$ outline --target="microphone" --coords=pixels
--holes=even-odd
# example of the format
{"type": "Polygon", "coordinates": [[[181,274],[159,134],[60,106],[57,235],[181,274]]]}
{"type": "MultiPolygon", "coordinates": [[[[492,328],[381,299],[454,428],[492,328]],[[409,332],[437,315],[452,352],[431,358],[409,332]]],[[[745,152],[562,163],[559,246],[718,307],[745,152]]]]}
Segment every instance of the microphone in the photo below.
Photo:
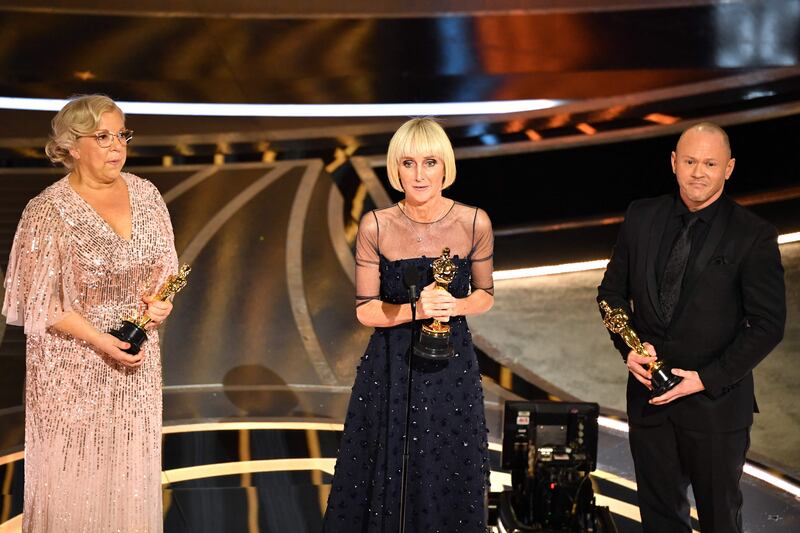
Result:
{"type": "Polygon", "coordinates": [[[416,265],[408,264],[404,267],[403,276],[404,283],[408,289],[409,298],[411,306],[411,340],[407,351],[408,363],[406,409],[405,428],[403,436],[403,451],[401,472],[400,515],[400,533],[406,533],[406,516],[407,480],[410,451],[411,408],[413,369],[413,350],[416,343],[416,326],[416,306],[418,295],[418,285],[420,281],[420,275],[416,265]]]}
{"type": "Polygon", "coordinates": [[[420,275],[418,269],[413,265],[406,265],[403,274],[404,283],[408,289],[411,304],[415,307],[416,301],[419,295],[417,286],[420,280],[420,275]]]}

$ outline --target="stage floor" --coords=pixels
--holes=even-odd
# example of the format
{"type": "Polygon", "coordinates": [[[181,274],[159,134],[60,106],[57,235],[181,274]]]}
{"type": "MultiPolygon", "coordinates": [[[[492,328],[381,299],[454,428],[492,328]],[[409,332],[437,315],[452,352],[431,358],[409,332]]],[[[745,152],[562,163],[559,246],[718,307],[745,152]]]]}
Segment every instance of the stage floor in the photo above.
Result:
{"type": "MultiPolygon", "coordinates": [[[[321,522],[327,500],[341,425],[329,422],[297,421],[269,421],[216,422],[166,426],[164,432],[164,462],[163,483],[165,531],[177,533],[275,533],[288,531],[315,533],[321,530],[321,522]]],[[[606,428],[601,430],[599,440],[598,469],[591,475],[598,505],[609,506],[619,533],[640,532],[635,486],[626,438],[623,432],[606,428]]],[[[745,531],[790,532],[800,529],[800,504],[788,494],[747,475],[741,481],[745,499],[744,515],[745,531]]],[[[4,482],[3,510],[11,519],[0,525],[0,532],[21,532],[21,517],[15,515],[20,511],[23,464],[19,460],[2,465],[4,482]]],[[[492,490],[496,492],[510,487],[510,475],[500,469],[500,446],[494,426],[491,435],[492,490]]],[[[697,530],[696,514],[693,508],[693,528],[697,530]]],[[[490,398],[487,403],[490,412],[495,411],[490,398]]]]}

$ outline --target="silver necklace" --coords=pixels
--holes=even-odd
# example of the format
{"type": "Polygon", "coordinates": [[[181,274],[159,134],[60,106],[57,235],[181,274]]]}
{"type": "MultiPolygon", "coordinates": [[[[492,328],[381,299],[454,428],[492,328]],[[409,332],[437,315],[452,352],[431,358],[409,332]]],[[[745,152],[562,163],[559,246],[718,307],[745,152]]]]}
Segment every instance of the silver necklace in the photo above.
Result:
{"type": "Polygon", "coordinates": [[[438,222],[444,218],[454,204],[445,207],[439,214],[439,215],[429,222],[419,222],[411,218],[402,207],[400,207],[399,201],[397,205],[400,210],[404,218],[414,234],[416,235],[416,242],[421,243],[423,239],[422,235],[417,231],[414,225],[416,223],[425,224],[426,234],[429,233],[431,225],[438,222]]]}

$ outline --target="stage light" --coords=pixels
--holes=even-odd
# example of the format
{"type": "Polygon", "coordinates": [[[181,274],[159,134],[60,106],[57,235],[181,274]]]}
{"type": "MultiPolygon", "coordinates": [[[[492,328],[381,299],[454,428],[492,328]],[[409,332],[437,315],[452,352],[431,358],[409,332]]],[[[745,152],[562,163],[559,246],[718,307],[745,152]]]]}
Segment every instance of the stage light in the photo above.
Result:
{"type": "MultiPolygon", "coordinates": [[[[800,487],[773,474],[747,461],[744,466],[744,472],[752,477],[754,477],[778,489],[788,493],[797,498],[800,498],[800,487]]],[[[622,421],[610,418],[601,415],[598,419],[598,425],[602,427],[609,428],[626,433],[630,431],[627,423],[622,421]]]]}
{"type": "Polygon", "coordinates": [[[605,268],[608,262],[607,259],[573,263],[508,270],[499,270],[494,272],[493,276],[494,280],[504,280],[543,276],[548,275],[577,272],[605,268]]]}
{"type": "MultiPolygon", "coordinates": [[[[584,271],[601,269],[605,268],[609,260],[607,259],[579,262],[508,270],[498,270],[493,273],[493,279],[496,281],[503,280],[518,279],[584,271]]],[[[794,232],[777,236],[778,244],[786,244],[800,241],[800,232],[794,232]]]]}
{"type": "Polygon", "coordinates": [[[771,90],[752,90],[748,92],[743,96],[743,100],[750,100],[775,96],[777,93],[771,90]]]}
{"type": "Polygon", "coordinates": [[[677,117],[661,113],[652,113],[645,116],[644,119],[652,122],[664,125],[670,125],[678,122],[680,119],[677,117]]]}
{"type": "Polygon", "coordinates": [[[526,129],[525,132],[526,136],[532,141],[536,142],[540,141],[544,138],[538,132],[532,129],[526,129]]]}
{"type": "Polygon", "coordinates": [[[783,244],[796,242],[800,241],[800,232],[796,232],[792,233],[784,234],[778,236],[778,244],[783,244]]]}
{"type": "MultiPolygon", "coordinates": [[[[118,101],[117,103],[126,114],[133,115],[197,116],[276,117],[367,117],[418,116],[489,115],[522,112],[553,108],[565,104],[566,100],[538,99],[512,100],[461,102],[373,104],[256,104],[165,102],[148,102],[118,101]]],[[[58,111],[67,103],[67,99],[53,99],[0,97],[0,109],[39,111],[58,111]]]]}
{"type": "Polygon", "coordinates": [[[791,494],[796,498],[800,498],[800,487],[749,463],[745,463],[744,468],[745,473],[777,488],[791,494]]]}
{"type": "Polygon", "coordinates": [[[598,425],[610,429],[627,433],[629,430],[628,424],[625,422],[620,420],[609,418],[601,415],[598,419],[598,425]]]}
{"type": "Polygon", "coordinates": [[[74,77],[82,81],[88,81],[93,79],[97,76],[89,70],[84,70],[86,71],[76,71],[73,73],[74,77]]]}

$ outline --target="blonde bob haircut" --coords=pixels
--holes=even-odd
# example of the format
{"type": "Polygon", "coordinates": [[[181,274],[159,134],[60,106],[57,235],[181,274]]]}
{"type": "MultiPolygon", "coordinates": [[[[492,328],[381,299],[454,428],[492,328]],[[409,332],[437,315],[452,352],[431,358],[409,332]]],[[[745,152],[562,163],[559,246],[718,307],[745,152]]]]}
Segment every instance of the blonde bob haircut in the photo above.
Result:
{"type": "Polygon", "coordinates": [[[104,113],[115,111],[119,113],[124,121],[125,117],[122,111],[111,98],[100,94],[74,96],[56,115],[51,121],[52,131],[49,140],[45,147],[45,153],[54,164],[61,164],[69,170],[73,168],[73,159],[69,151],[75,147],[79,137],[93,134],[96,130],[101,118],[104,113]]]}
{"type": "Polygon", "coordinates": [[[399,165],[403,157],[414,156],[434,156],[442,160],[444,167],[444,179],[443,188],[449,187],[455,180],[456,174],[455,157],[451,143],[442,127],[433,118],[425,117],[411,119],[403,124],[395,133],[390,141],[387,153],[387,169],[389,182],[395,190],[404,191],[399,176],[399,165]]]}

